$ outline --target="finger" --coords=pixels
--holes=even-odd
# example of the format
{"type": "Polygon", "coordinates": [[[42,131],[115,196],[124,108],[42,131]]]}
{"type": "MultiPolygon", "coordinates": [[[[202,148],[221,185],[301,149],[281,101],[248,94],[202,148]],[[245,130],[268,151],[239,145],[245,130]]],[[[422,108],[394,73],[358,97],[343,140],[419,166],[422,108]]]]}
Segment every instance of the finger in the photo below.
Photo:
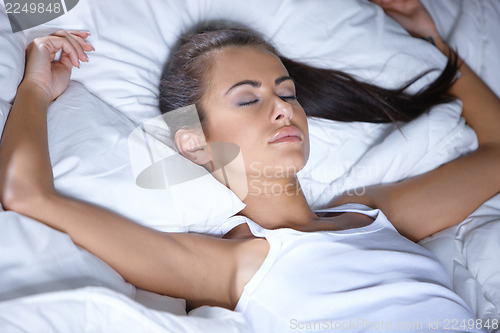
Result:
{"type": "Polygon", "coordinates": [[[76,41],[74,37],[66,31],[65,32],[64,30],[53,33],[52,36],[58,36],[67,39],[71,44],[75,50],[78,58],[82,61],[88,62],[88,58],[84,51],[83,47],[81,45],[78,41],[76,41]]]}
{"type": "Polygon", "coordinates": [[[86,52],[95,51],[95,49],[91,43],[85,40],[88,36],[90,34],[86,32],[85,32],[86,34],[73,35],[72,31],[67,31],[71,34],[72,34],[74,39],[79,42],[82,47],[86,52]],[[87,36],[87,37],[81,37],[83,36],[87,36]]]}
{"type": "Polygon", "coordinates": [[[71,68],[73,65],[71,60],[68,54],[64,52],[62,52],[59,62],[65,66],[66,68],[71,69],[71,68]]]}
{"type": "Polygon", "coordinates": [[[88,31],[76,30],[67,30],[68,33],[84,38],[86,38],[90,36],[92,34],[88,31]]]}
{"type": "Polygon", "coordinates": [[[73,30],[68,30],[68,33],[72,34],[75,38],[75,39],[79,41],[85,51],[95,51],[95,49],[92,44],[85,40],[87,38],[91,35],[91,33],[87,31],[73,30]]]}
{"type": "MultiPolygon", "coordinates": [[[[85,51],[90,51],[94,48],[90,46],[90,43],[87,43],[84,39],[77,35],[72,34],[70,31],[67,31],[68,37],[70,37],[70,40],[72,43],[75,42],[81,47],[81,54],[79,53],[80,56],[83,55],[84,61],[88,62],[88,57],[85,51]]],[[[88,36],[89,35],[88,31],[83,33],[88,36]]]]}
{"type": "MultiPolygon", "coordinates": [[[[71,60],[72,65],[79,68],[80,67],[77,52],[74,46],[70,42],[67,38],[64,38],[55,36],[51,36],[44,39],[43,45],[49,49],[51,56],[51,61],[53,61],[56,53],[61,49],[64,54],[71,60]]],[[[61,53],[61,58],[63,55],[61,53]]]]}

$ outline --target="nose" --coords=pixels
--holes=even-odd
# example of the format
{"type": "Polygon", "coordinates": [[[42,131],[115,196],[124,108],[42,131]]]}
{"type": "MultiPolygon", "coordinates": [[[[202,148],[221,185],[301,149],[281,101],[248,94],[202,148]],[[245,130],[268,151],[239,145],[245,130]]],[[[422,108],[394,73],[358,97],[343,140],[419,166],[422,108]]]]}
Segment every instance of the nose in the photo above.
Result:
{"type": "Polygon", "coordinates": [[[293,115],[293,106],[289,103],[288,103],[279,97],[277,97],[276,100],[272,116],[272,120],[275,121],[283,121],[288,122],[286,121],[292,120],[291,119],[293,115]]]}

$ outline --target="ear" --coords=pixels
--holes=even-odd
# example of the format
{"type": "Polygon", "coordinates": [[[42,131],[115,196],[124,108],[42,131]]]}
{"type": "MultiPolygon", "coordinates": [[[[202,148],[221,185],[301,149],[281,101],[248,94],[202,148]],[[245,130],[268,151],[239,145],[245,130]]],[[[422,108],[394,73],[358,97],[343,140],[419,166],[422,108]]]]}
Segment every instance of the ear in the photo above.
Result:
{"type": "Polygon", "coordinates": [[[181,129],[176,132],[174,140],[175,144],[181,155],[193,162],[199,165],[203,165],[210,162],[210,153],[204,136],[203,131],[199,130],[185,129],[181,129]]]}

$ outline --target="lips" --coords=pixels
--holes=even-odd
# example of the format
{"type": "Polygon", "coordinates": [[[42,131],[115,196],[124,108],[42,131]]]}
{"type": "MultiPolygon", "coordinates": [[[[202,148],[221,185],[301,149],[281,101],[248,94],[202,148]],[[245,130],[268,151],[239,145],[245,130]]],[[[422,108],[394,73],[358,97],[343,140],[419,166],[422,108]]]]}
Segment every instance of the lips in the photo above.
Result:
{"type": "Polygon", "coordinates": [[[294,126],[284,126],[277,130],[269,141],[270,144],[284,143],[289,142],[289,143],[298,142],[302,142],[302,134],[300,130],[296,127],[294,126]]]}

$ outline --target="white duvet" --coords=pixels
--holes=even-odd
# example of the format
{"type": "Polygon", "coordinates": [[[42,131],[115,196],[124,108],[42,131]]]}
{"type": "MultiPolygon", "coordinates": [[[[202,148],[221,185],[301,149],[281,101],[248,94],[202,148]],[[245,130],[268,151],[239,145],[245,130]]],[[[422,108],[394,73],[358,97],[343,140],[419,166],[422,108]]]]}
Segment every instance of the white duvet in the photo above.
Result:
{"type": "MultiPolygon", "coordinates": [[[[424,42],[412,39],[377,8],[364,0],[312,1],[180,1],[81,0],[77,6],[59,19],[16,35],[8,33],[8,22],[1,6],[0,65],[0,128],[4,124],[16,87],[22,76],[24,46],[34,37],[63,28],[89,29],[97,52],[90,56],[91,61],[75,72],[69,90],[52,105],[49,115],[49,141],[56,185],[63,192],[107,207],[151,227],[169,231],[206,230],[213,223],[235,213],[242,207],[240,202],[208,179],[201,180],[215,195],[219,202],[203,202],[204,193],[187,203],[177,197],[189,187],[172,187],[171,192],[136,188],[128,152],[128,134],[141,123],[156,115],[157,82],[169,49],[182,29],[203,18],[229,18],[250,24],[272,38],[283,53],[311,63],[347,70],[368,80],[387,86],[396,86],[424,69],[443,66],[444,58],[424,42]],[[189,218],[181,213],[193,206],[198,207],[189,218]]],[[[215,307],[203,307],[186,314],[184,301],[136,289],[99,259],[73,244],[68,236],[16,213],[0,211],[0,332],[244,332],[250,330],[241,314],[215,307]]],[[[376,183],[394,181],[424,172],[474,149],[477,143],[474,133],[460,117],[460,104],[456,102],[435,108],[399,131],[392,125],[348,124],[310,118],[311,160],[299,177],[312,207],[321,207],[341,191],[376,183]]],[[[484,324],[488,323],[491,332],[500,317],[500,199],[497,195],[460,224],[424,240],[420,243],[435,253],[450,274],[456,292],[464,298],[484,324]]],[[[496,92],[500,95],[500,36],[500,3],[496,1],[449,0],[426,2],[440,30],[496,92]]]]}

